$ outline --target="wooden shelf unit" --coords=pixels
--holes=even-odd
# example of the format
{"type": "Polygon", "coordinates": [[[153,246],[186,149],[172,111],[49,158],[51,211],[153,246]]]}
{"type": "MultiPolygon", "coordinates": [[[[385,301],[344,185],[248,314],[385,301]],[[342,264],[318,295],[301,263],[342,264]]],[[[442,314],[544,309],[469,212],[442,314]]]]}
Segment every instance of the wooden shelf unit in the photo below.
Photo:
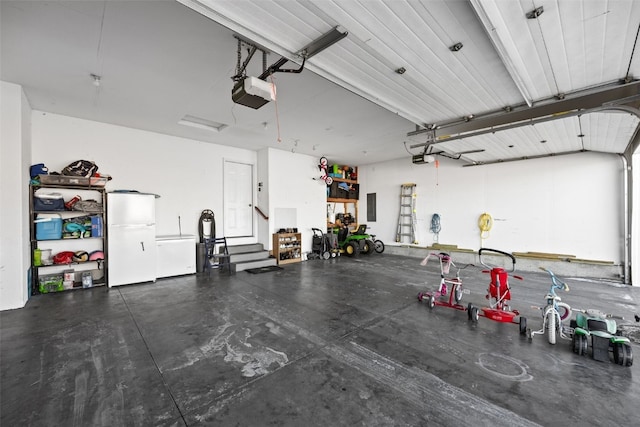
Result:
{"type": "MultiPolygon", "coordinates": [[[[349,210],[349,206],[353,204],[354,216],[354,222],[348,227],[355,229],[358,225],[358,199],[345,198],[327,197],[327,204],[333,203],[338,204],[342,204],[343,213],[347,213],[349,210]]],[[[343,182],[352,185],[358,185],[358,180],[349,179],[334,177],[332,177],[333,181],[338,183],[343,182]]],[[[327,221],[327,228],[329,229],[337,226],[336,224],[327,221]]],[[[356,176],[358,176],[358,169],[359,168],[355,167],[356,176]]]]}
{"type": "Polygon", "coordinates": [[[301,233],[275,233],[273,236],[273,244],[272,248],[273,255],[276,259],[278,264],[287,264],[299,262],[301,261],[302,247],[301,233]]]}

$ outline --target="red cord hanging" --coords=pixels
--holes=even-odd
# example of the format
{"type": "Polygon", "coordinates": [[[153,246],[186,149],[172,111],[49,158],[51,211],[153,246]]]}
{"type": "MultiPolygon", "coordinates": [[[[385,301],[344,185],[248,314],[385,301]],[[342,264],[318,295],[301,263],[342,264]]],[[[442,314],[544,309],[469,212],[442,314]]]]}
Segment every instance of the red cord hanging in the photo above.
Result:
{"type": "MultiPolygon", "coordinates": [[[[282,142],[281,138],[280,127],[278,109],[278,102],[277,97],[278,96],[274,96],[275,111],[276,115],[277,133],[278,134],[277,141],[278,143],[282,142]]],[[[276,87],[274,81],[273,74],[271,74],[270,77],[274,94],[272,95],[275,95],[276,89],[276,87]]]]}

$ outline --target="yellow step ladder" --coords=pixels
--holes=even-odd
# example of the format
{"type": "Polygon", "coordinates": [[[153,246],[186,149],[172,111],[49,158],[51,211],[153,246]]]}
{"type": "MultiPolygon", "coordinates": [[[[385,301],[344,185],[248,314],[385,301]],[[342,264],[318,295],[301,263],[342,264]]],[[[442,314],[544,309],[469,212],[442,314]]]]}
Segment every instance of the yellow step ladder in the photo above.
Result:
{"type": "Polygon", "coordinates": [[[416,183],[406,183],[401,185],[400,202],[400,206],[396,238],[396,242],[403,243],[406,238],[410,239],[409,243],[418,244],[415,233],[416,229],[416,210],[415,206],[416,202],[416,195],[415,191],[416,187],[416,183]]]}

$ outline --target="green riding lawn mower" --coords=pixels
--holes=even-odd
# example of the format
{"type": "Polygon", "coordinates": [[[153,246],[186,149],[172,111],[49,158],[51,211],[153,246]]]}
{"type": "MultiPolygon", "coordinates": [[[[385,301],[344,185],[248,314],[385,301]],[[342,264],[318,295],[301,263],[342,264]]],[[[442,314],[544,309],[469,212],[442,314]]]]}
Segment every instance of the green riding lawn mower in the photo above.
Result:
{"type": "Polygon", "coordinates": [[[340,228],[337,234],[338,245],[341,252],[350,257],[356,256],[359,254],[363,254],[368,255],[374,252],[379,253],[384,252],[385,247],[383,242],[375,237],[376,236],[366,233],[367,224],[361,224],[354,233],[349,232],[348,228],[340,228]]]}

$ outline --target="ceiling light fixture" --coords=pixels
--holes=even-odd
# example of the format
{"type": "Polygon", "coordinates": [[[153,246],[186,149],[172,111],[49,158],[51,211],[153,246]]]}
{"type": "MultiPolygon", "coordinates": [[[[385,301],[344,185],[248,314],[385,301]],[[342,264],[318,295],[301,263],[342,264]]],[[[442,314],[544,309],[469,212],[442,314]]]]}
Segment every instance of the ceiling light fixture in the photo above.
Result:
{"type": "Polygon", "coordinates": [[[527,19],[537,19],[544,11],[543,5],[529,12],[525,15],[527,19]]]}
{"type": "Polygon", "coordinates": [[[227,125],[220,123],[211,121],[206,119],[193,116],[189,115],[185,115],[182,119],[178,121],[178,125],[179,124],[209,131],[215,132],[219,132],[228,127],[227,125]]]}
{"type": "Polygon", "coordinates": [[[91,73],[90,76],[92,78],[94,86],[99,87],[101,83],[101,76],[91,73]]]}
{"type": "Polygon", "coordinates": [[[401,75],[405,73],[406,71],[407,70],[403,67],[400,67],[395,70],[395,72],[401,75]]]}
{"type": "Polygon", "coordinates": [[[347,36],[348,32],[338,25],[328,32],[304,47],[298,54],[304,58],[308,59],[326,49],[347,36]]]}
{"type": "Polygon", "coordinates": [[[473,154],[485,152],[485,149],[471,149],[473,150],[462,151],[455,154],[459,155],[473,154]]]}
{"type": "Polygon", "coordinates": [[[462,43],[458,42],[448,48],[453,52],[456,52],[462,49],[463,45],[462,43]]]}

